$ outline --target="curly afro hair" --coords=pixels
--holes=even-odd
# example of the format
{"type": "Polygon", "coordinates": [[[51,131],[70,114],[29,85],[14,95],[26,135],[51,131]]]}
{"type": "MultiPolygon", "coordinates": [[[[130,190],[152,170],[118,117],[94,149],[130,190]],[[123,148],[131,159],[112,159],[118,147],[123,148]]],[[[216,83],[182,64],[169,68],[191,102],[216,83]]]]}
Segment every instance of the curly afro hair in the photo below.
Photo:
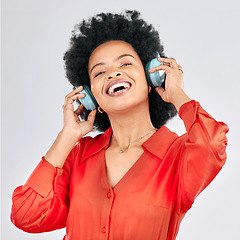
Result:
{"type": "MultiPolygon", "coordinates": [[[[64,56],[66,75],[70,83],[74,86],[86,85],[90,86],[90,80],[88,72],[88,62],[91,54],[100,44],[113,40],[121,40],[130,44],[138,54],[145,68],[147,62],[156,56],[157,51],[162,57],[166,57],[164,53],[164,49],[160,42],[159,35],[152,25],[147,23],[140,17],[140,13],[137,11],[129,11],[127,10],[121,14],[103,13],[98,14],[88,20],[84,20],[76,26],[72,33],[69,49],[64,56]]],[[[149,95],[149,106],[151,121],[155,128],[159,128],[167,122],[171,118],[177,114],[177,112],[173,104],[164,102],[157,92],[153,88],[149,95]]],[[[94,130],[103,131],[110,127],[110,122],[106,113],[102,113],[97,112],[94,124],[94,130]]],[[[85,121],[90,111],[85,109],[80,116],[85,121]]]]}

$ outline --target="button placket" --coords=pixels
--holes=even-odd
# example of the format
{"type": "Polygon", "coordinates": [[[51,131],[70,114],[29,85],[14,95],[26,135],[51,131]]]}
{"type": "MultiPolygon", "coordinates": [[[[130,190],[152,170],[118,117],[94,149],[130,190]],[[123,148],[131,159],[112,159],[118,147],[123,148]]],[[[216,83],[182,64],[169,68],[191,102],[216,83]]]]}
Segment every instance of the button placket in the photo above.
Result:
{"type": "Polygon", "coordinates": [[[107,197],[110,198],[111,198],[112,194],[110,190],[107,194],[107,197]]]}
{"type": "Polygon", "coordinates": [[[107,230],[105,226],[103,227],[102,227],[101,231],[103,231],[101,232],[105,234],[107,230]]]}
{"type": "Polygon", "coordinates": [[[102,223],[101,232],[103,237],[107,237],[108,236],[107,232],[108,234],[109,223],[112,207],[113,204],[114,194],[112,190],[113,189],[108,188],[108,189],[105,193],[106,198],[105,205],[104,207],[106,211],[104,211],[105,214],[104,219],[102,223]]]}

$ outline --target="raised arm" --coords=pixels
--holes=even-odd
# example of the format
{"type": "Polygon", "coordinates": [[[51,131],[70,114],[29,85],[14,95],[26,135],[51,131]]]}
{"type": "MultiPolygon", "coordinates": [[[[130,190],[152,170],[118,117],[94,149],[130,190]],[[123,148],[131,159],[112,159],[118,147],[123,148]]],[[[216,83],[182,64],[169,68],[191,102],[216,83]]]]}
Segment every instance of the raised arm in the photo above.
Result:
{"type": "Polygon", "coordinates": [[[88,133],[93,129],[93,125],[96,113],[96,110],[93,110],[89,115],[87,121],[81,121],[79,118],[80,113],[82,112],[84,108],[81,104],[78,109],[74,110],[73,102],[79,98],[86,96],[84,94],[78,93],[83,89],[82,85],[74,90],[65,97],[65,101],[63,107],[63,129],[58,135],[55,141],[45,156],[46,160],[54,166],[57,167],[62,168],[68,155],[78,140],[88,133]]]}
{"type": "Polygon", "coordinates": [[[229,129],[225,123],[217,121],[201,107],[199,103],[195,101],[192,101],[185,104],[180,108],[179,115],[183,120],[187,131],[187,133],[184,137],[180,162],[180,187],[179,196],[181,199],[181,209],[185,212],[190,208],[195,199],[210,183],[214,179],[225,163],[226,159],[226,155],[227,139],[226,134],[229,129]]]}
{"type": "Polygon", "coordinates": [[[224,164],[226,160],[226,153],[227,139],[226,134],[229,130],[227,125],[222,122],[218,122],[200,106],[198,102],[191,100],[183,90],[183,77],[181,67],[174,59],[158,58],[163,64],[148,71],[152,72],[162,70],[166,72],[165,90],[161,87],[155,88],[164,101],[173,103],[179,114],[179,115],[184,122],[187,132],[183,139],[183,145],[181,151],[181,156],[178,160],[180,165],[179,188],[180,208],[184,213],[190,208],[195,199],[204,188],[213,180],[224,164]]]}
{"type": "Polygon", "coordinates": [[[12,203],[11,221],[19,228],[25,231],[33,233],[49,231],[64,227],[65,227],[69,203],[68,196],[70,178],[72,166],[74,163],[75,159],[80,159],[82,151],[86,138],[81,138],[86,134],[92,130],[95,116],[97,110],[92,111],[89,115],[87,121],[81,122],[78,115],[84,110],[82,105],[74,111],[73,103],[75,100],[84,96],[85,95],[77,93],[83,89],[79,87],[66,96],[63,108],[64,123],[62,131],[58,135],[55,141],[47,153],[42,159],[25,184],[15,189],[13,193],[12,203]]]}

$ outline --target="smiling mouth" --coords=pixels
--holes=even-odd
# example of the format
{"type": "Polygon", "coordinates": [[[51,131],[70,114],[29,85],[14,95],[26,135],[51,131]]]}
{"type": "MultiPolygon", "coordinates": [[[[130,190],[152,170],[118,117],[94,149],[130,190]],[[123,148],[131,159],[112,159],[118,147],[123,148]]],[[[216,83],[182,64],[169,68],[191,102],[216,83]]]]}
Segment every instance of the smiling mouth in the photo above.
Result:
{"type": "Polygon", "coordinates": [[[129,82],[125,81],[119,81],[111,83],[110,84],[110,85],[107,90],[107,94],[111,96],[114,96],[119,95],[127,91],[128,91],[131,86],[131,84],[129,82]]]}

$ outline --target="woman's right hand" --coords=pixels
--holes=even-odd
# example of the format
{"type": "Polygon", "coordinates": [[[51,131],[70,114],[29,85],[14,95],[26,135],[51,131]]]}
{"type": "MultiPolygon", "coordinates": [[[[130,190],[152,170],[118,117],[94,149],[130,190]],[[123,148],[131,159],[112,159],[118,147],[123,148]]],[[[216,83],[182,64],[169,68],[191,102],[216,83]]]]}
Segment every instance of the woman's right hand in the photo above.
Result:
{"type": "Polygon", "coordinates": [[[90,112],[86,121],[81,121],[79,116],[82,112],[84,110],[84,106],[81,104],[74,112],[74,107],[73,105],[74,101],[85,96],[85,94],[78,92],[82,91],[83,87],[81,86],[71,92],[67,95],[66,95],[64,104],[62,108],[63,108],[63,128],[62,132],[63,132],[69,136],[77,141],[92,130],[97,110],[96,109],[90,112]]]}

